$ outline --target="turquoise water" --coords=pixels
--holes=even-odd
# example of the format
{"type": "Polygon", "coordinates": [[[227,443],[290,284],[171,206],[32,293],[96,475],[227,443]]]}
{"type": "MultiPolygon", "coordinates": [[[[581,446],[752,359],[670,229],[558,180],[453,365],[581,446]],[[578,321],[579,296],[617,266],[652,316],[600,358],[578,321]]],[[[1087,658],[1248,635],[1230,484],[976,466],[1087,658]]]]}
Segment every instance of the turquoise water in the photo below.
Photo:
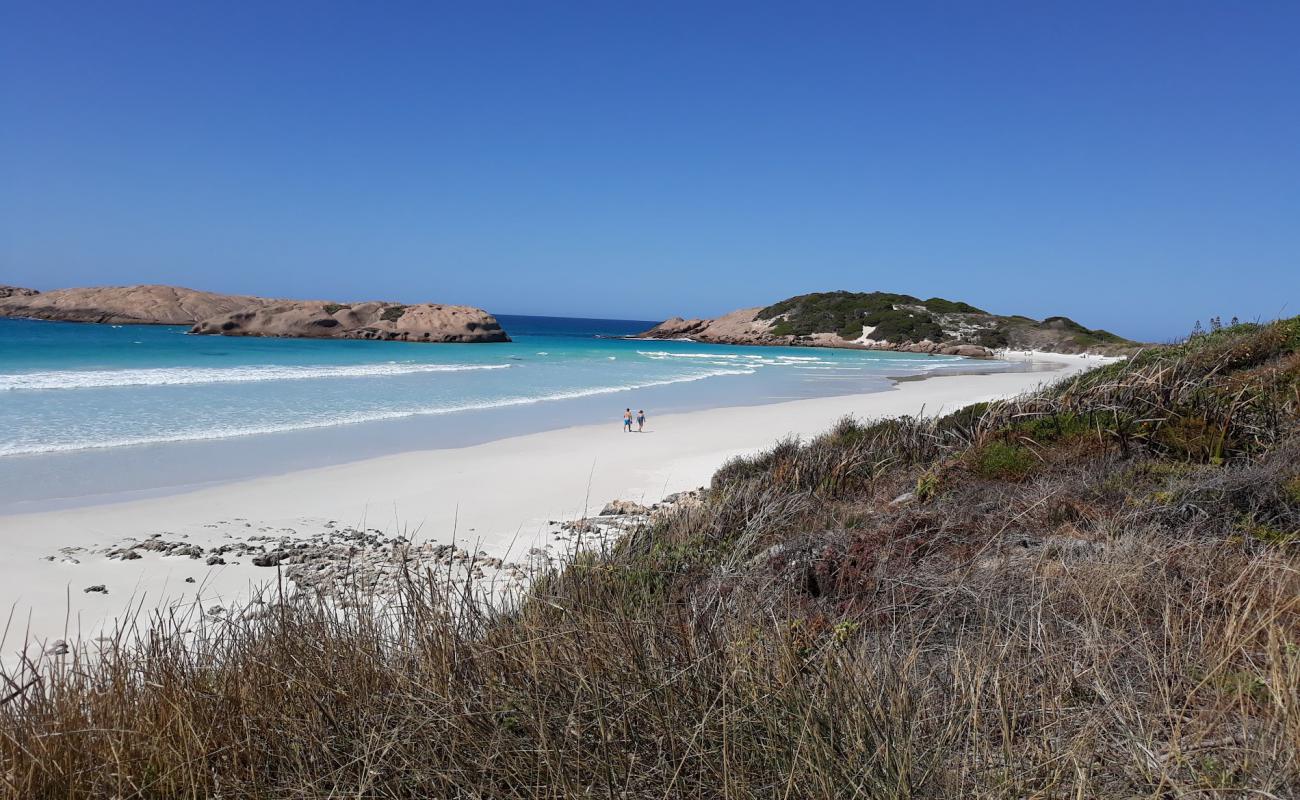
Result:
{"type": "Polygon", "coordinates": [[[887,390],[896,378],[955,371],[1001,371],[1017,368],[1000,362],[877,352],[800,348],[734,347],[621,338],[648,328],[651,322],[499,316],[513,343],[464,345],[189,336],[178,327],[88,325],[0,319],[0,514],[170,492],[186,487],[346,462],[405,450],[457,447],[528,432],[605,421],[617,430],[624,407],[645,408],[652,421],[666,413],[887,390]]]}
{"type": "Polygon", "coordinates": [[[875,379],[920,373],[963,363],[963,359],[837,350],[709,346],[685,342],[631,341],[617,337],[645,329],[652,323],[506,316],[501,321],[515,340],[507,344],[455,345],[354,341],[197,337],[178,327],[85,325],[0,319],[0,414],[6,422],[0,437],[0,456],[234,437],[363,423],[420,415],[471,414],[495,408],[556,403],[577,398],[734,377],[753,379],[729,384],[739,392],[782,388],[790,398],[882,387],[875,379]]]}

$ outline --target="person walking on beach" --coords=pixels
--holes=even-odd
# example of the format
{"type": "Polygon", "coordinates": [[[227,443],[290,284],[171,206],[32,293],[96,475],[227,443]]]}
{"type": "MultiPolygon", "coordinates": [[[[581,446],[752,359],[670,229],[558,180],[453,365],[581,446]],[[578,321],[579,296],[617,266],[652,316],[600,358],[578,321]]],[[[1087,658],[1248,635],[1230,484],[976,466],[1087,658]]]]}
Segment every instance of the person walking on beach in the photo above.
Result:
{"type": "Polygon", "coordinates": [[[638,432],[643,432],[646,418],[644,410],[638,410],[636,420],[638,428],[638,432]]]}
{"type": "Polygon", "coordinates": [[[624,432],[631,432],[631,428],[633,419],[631,409],[627,408],[624,415],[623,420],[624,432]]]}

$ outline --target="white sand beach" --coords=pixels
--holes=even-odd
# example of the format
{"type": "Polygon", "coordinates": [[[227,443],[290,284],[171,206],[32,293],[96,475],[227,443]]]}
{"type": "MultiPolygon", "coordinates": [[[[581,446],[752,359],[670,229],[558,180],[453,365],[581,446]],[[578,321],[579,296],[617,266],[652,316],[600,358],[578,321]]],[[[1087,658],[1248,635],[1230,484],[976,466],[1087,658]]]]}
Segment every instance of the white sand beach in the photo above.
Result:
{"type": "Polygon", "coordinates": [[[28,636],[45,641],[91,635],[126,612],[132,602],[150,609],[169,603],[228,604],[247,594],[251,585],[274,578],[274,570],[254,566],[248,561],[208,567],[203,560],[147,554],[136,560],[109,560],[104,549],[157,534],[209,547],[252,535],[306,534],[332,521],[425,541],[452,542],[499,557],[518,558],[532,547],[547,545],[548,521],[580,517],[616,498],[652,503],[666,494],[705,485],[716,468],[731,457],[767,448],[783,436],[815,436],[847,414],[866,419],[901,415],[945,413],[971,403],[1010,396],[1108,362],[1106,358],[1021,353],[1008,356],[1047,361],[1059,366],[1058,371],[954,375],[902,382],[885,392],[649,417],[645,433],[624,434],[614,413],[610,422],[503,439],[464,448],[418,451],[209,487],[168,496],[25,515],[0,516],[6,558],[0,564],[1,597],[12,608],[3,653],[14,653],[28,636]],[[102,584],[108,593],[83,591],[102,584]]]}

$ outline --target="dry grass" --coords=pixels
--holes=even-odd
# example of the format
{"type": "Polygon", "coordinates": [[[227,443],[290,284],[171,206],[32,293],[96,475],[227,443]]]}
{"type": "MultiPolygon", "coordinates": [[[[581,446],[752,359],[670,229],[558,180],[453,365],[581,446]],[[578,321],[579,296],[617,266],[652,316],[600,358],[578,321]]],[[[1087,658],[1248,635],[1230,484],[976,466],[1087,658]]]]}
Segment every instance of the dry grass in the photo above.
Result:
{"type": "Polygon", "coordinates": [[[848,421],[808,445],[785,441],[760,458],[733,462],[719,471],[707,500],[541,578],[517,608],[504,611],[446,593],[431,576],[412,574],[392,602],[341,608],[300,597],[254,618],[196,628],[187,619],[161,619],[145,642],[16,669],[0,713],[0,779],[12,797],[747,798],[1295,797],[1300,791],[1300,524],[1300,368],[1295,357],[1300,322],[1225,331],[1182,348],[1161,349],[1042,394],[928,423],[905,419],[866,427],[848,421]]]}

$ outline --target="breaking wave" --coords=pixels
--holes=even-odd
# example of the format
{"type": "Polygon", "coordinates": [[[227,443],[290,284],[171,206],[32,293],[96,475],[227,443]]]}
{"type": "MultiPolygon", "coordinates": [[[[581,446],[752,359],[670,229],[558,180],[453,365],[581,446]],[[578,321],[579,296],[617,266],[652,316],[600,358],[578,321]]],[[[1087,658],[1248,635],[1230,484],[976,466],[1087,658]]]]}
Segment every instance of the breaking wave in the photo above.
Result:
{"type": "Polygon", "coordinates": [[[389,377],[412,374],[507,369],[513,365],[428,364],[389,362],[372,364],[297,366],[246,366],[219,368],[181,367],[110,370],[79,370],[0,374],[0,391],[29,390],[56,390],[154,386],[177,386],[334,378],[389,377]]]}
{"type": "Polygon", "coordinates": [[[753,369],[720,369],[673,378],[621,385],[597,387],[532,396],[505,398],[460,404],[409,409],[345,413],[266,426],[233,426],[186,431],[153,437],[137,437],[71,442],[33,444],[0,442],[0,457],[191,441],[198,441],[287,432],[403,418],[523,405],[629,391],[658,386],[697,381],[727,375],[747,375],[755,373],[753,369]]]}

